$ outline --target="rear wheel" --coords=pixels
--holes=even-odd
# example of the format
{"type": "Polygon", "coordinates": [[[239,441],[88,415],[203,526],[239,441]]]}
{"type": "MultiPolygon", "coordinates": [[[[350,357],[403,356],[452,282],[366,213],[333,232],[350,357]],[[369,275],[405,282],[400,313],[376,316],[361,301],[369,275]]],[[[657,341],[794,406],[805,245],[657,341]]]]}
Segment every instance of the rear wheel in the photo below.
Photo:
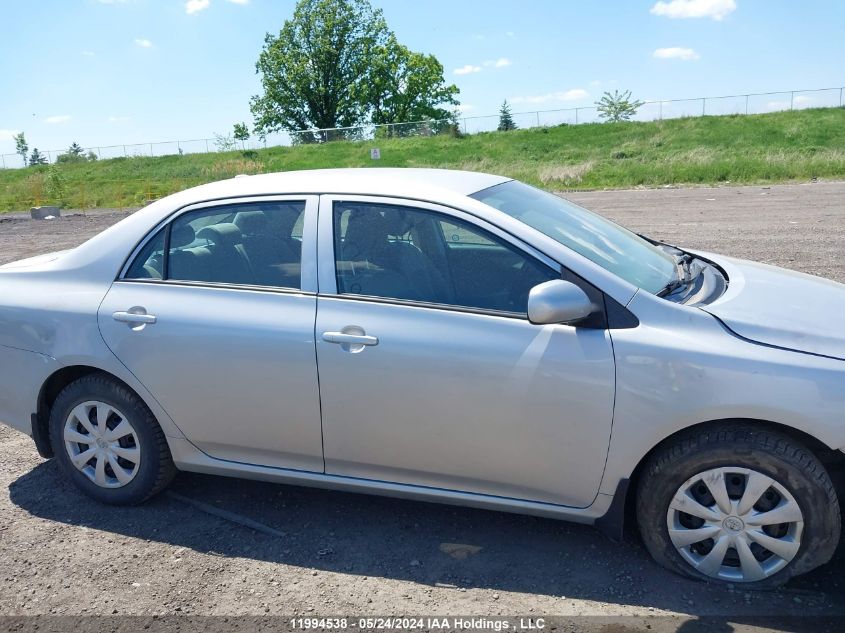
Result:
{"type": "Polygon", "coordinates": [[[657,561],[668,568],[697,578],[755,585],[761,587],[778,585],[797,575],[825,563],[832,557],[840,536],[840,517],[837,497],[828,474],[816,457],[800,444],[780,433],[738,423],[694,431],[659,450],[644,467],[637,493],[637,515],[641,534],[648,549],[657,561]]]}
{"type": "Polygon", "coordinates": [[[161,491],[170,481],[176,472],[162,431],[151,412],[135,393],[116,380],[101,374],[92,374],[69,384],[58,396],[51,410],[50,433],[54,452],[66,476],[86,494],[101,502],[120,505],[128,505],[140,503],[161,491]]]}

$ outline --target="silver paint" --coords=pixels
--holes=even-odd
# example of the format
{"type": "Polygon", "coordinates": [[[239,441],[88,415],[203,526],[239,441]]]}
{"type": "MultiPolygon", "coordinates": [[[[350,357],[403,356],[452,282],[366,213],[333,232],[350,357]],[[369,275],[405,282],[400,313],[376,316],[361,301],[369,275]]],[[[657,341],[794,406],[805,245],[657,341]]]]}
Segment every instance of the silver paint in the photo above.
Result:
{"type": "Polygon", "coordinates": [[[765,420],[804,431],[833,449],[845,448],[845,361],[845,332],[840,325],[845,286],[715,255],[709,256],[731,276],[727,294],[708,306],[688,307],[645,293],[544,235],[466,195],[508,180],[497,176],[436,170],[353,169],[294,172],[231,179],[184,191],[149,205],[77,248],[0,267],[0,420],[28,433],[43,382],[60,369],[78,365],[97,368],[118,377],[139,394],[161,424],[179,469],[372,492],[523,512],[589,522],[606,512],[617,486],[655,445],[676,431],[711,420],[741,418],[765,420]],[[386,201],[437,210],[481,226],[549,265],[566,267],[630,310],[640,322],[635,328],[595,330],[564,325],[533,325],[523,318],[336,296],[330,204],[336,199],[386,201]],[[115,281],[130,256],[154,228],[188,209],[246,199],[306,199],[301,291],[160,282],[115,281]],[[141,314],[140,307],[156,322],[127,323],[114,313],[141,314]],[[342,333],[371,339],[326,341],[323,333],[342,333]]]}

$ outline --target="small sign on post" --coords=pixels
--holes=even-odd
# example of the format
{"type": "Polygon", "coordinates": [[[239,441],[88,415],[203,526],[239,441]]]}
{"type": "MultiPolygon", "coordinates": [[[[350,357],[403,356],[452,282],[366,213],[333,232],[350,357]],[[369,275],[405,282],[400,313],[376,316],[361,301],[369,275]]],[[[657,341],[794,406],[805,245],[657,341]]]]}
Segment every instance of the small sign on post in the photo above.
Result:
{"type": "Polygon", "coordinates": [[[374,160],[380,160],[380,149],[378,148],[371,148],[370,153],[371,159],[374,160]]]}

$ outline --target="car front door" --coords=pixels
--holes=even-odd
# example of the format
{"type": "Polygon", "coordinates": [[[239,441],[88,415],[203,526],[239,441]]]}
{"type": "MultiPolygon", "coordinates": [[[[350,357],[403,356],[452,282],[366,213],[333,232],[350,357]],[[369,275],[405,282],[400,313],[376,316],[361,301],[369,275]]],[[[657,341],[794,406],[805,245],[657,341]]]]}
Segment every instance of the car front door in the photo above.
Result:
{"type": "Polygon", "coordinates": [[[429,204],[363,197],[322,196],[320,204],[319,235],[319,289],[316,330],[326,473],[586,508],[597,495],[607,453],[614,402],[614,360],[608,330],[559,325],[536,326],[527,321],[527,294],[532,286],[561,276],[556,264],[492,226],[463,213],[429,204]]]}
{"type": "Polygon", "coordinates": [[[191,442],[211,456],[234,461],[318,472],[323,471],[319,400],[314,345],[314,325],[316,306],[316,222],[317,198],[301,196],[207,204],[186,209],[154,233],[131,260],[102,303],[98,317],[101,332],[112,351],[147,388],[191,442]]]}

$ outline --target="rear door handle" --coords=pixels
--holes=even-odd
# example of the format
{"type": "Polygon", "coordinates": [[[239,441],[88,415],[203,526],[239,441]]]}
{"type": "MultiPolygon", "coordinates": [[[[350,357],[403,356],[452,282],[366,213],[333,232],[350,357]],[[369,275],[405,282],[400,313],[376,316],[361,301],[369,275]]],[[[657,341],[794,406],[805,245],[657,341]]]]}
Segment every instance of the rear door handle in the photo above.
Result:
{"type": "Polygon", "coordinates": [[[154,324],[157,320],[156,316],[146,313],[127,311],[119,311],[113,313],[113,318],[115,321],[122,322],[134,325],[154,324]]]}
{"type": "Polygon", "coordinates": [[[356,345],[373,346],[378,345],[379,340],[376,336],[352,334],[341,332],[323,332],[322,339],[326,342],[339,344],[356,345]]]}

